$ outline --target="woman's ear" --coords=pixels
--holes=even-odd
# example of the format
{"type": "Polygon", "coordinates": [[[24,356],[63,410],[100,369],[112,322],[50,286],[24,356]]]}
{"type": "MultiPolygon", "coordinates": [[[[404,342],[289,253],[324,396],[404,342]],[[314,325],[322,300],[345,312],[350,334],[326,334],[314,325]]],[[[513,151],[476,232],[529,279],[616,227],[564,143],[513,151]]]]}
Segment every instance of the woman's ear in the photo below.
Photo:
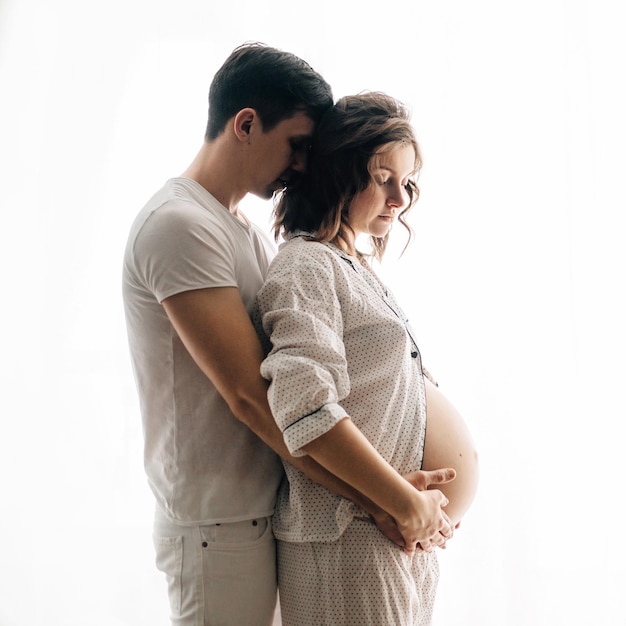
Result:
{"type": "Polygon", "coordinates": [[[244,108],[236,114],[233,120],[233,129],[235,134],[239,141],[248,142],[250,134],[254,125],[259,123],[258,116],[255,110],[251,108],[244,108]]]}

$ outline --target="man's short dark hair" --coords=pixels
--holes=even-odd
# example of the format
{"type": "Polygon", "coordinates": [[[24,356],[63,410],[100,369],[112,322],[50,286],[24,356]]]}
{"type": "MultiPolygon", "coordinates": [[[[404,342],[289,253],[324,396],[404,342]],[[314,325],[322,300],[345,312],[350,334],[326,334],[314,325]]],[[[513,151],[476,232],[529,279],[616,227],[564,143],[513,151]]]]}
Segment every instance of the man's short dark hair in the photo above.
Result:
{"type": "Polygon", "coordinates": [[[281,121],[291,117],[298,111],[304,111],[316,122],[333,103],[331,86],[310,66],[296,55],[258,43],[247,43],[235,49],[215,75],[210,87],[208,122],[205,137],[208,141],[214,139],[224,130],[227,121],[243,109],[249,107],[255,109],[259,116],[265,132],[270,130],[281,121]]]}

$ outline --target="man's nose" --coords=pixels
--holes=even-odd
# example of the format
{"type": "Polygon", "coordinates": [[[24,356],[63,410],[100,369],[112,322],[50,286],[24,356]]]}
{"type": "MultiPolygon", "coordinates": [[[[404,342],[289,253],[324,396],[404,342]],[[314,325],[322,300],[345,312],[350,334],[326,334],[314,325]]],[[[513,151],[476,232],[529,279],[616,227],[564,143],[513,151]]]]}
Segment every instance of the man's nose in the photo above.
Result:
{"type": "Polygon", "coordinates": [[[308,155],[305,149],[295,151],[292,162],[290,166],[292,170],[300,173],[304,173],[307,167],[308,163],[308,155]]]}

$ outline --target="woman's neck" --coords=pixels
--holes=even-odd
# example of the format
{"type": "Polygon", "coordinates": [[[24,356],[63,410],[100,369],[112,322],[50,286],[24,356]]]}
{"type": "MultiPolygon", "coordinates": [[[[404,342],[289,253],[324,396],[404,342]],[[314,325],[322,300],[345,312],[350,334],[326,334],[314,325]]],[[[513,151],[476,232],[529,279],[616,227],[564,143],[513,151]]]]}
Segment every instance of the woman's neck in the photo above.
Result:
{"type": "Polygon", "coordinates": [[[358,257],[359,255],[356,249],[355,244],[355,239],[352,233],[348,232],[349,233],[343,233],[335,237],[332,242],[333,244],[347,254],[354,257],[358,257]]]}

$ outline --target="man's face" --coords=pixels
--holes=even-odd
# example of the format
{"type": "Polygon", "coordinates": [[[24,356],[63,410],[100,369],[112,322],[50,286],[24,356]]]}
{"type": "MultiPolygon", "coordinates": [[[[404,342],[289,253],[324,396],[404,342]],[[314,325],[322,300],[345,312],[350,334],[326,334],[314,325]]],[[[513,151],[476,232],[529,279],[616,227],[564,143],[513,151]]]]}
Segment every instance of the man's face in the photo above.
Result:
{"type": "Polygon", "coordinates": [[[307,165],[308,148],[310,144],[314,128],[314,121],[304,112],[298,112],[291,117],[280,122],[269,131],[256,134],[252,157],[255,162],[251,177],[251,185],[250,192],[260,197],[267,199],[271,198],[275,192],[284,188],[290,181],[293,176],[304,171],[307,165]]]}

